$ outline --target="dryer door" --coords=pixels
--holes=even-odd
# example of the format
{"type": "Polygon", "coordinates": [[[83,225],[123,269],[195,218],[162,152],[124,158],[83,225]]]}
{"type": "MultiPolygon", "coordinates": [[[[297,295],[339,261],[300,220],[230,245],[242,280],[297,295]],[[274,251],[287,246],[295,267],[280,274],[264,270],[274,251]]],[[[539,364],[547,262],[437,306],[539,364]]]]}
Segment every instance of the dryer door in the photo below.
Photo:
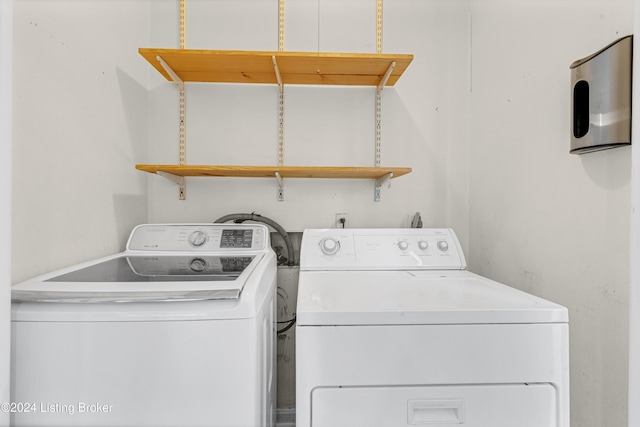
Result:
{"type": "Polygon", "coordinates": [[[424,425],[434,427],[461,425],[468,427],[554,427],[558,426],[557,399],[555,388],[549,384],[512,384],[506,385],[417,386],[403,387],[360,387],[318,388],[312,392],[312,427],[349,426],[387,427],[405,427],[409,425],[424,425]]]}

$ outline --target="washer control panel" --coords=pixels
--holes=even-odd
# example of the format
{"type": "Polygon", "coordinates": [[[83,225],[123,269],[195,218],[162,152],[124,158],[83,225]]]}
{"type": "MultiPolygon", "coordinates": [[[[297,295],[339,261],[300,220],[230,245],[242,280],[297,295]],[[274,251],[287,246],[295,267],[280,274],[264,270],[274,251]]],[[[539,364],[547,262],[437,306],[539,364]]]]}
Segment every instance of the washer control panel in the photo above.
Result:
{"type": "Polygon", "coordinates": [[[210,251],[219,252],[233,252],[245,250],[266,250],[269,246],[269,232],[266,226],[259,224],[163,224],[145,224],[137,227],[132,231],[127,246],[127,250],[142,251],[151,251],[206,252],[210,251]]]}
{"type": "Polygon", "coordinates": [[[466,263],[460,244],[453,230],[449,229],[308,229],[303,233],[301,252],[301,270],[388,270],[411,269],[466,269],[466,263]]]}

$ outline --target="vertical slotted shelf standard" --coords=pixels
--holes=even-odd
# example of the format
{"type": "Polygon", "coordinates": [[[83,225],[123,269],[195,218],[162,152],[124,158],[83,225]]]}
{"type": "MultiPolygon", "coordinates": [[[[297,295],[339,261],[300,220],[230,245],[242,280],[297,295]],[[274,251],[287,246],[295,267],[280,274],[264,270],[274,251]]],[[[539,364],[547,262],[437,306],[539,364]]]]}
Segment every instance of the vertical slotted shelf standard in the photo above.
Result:
{"type": "MultiPolygon", "coordinates": [[[[409,54],[384,54],[247,51],[236,51],[140,48],[139,53],[169,81],[222,83],[269,84],[372,86],[380,91],[385,86],[394,86],[414,57],[409,54]]],[[[410,173],[412,169],[407,167],[284,166],[151,165],[138,163],[136,169],[164,176],[176,182],[190,176],[275,177],[280,181],[284,178],[346,178],[375,179],[378,188],[391,179],[410,173]]]]}

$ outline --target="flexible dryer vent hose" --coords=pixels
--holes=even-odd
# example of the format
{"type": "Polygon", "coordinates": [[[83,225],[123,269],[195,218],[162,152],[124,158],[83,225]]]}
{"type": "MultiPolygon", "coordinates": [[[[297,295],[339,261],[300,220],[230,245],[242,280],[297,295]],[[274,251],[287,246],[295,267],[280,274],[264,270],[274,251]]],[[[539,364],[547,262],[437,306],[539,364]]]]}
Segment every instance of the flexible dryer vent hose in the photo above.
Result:
{"type": "Polygon", "coordinates": [[[232,214],[226,215],[214,221],[214,223],[222,223],[232,221],[237,223],[241,223],[245,221],[253,221],[263,223],[275,229],[283,239],[285,243],[287,251],[287,265],[291,266],[296,265],[295,260],[295,255],[293,245],[287,232],[276,222],[266,217],[253,213],[248,214],[246,213],[236,213],[232,214]]]}

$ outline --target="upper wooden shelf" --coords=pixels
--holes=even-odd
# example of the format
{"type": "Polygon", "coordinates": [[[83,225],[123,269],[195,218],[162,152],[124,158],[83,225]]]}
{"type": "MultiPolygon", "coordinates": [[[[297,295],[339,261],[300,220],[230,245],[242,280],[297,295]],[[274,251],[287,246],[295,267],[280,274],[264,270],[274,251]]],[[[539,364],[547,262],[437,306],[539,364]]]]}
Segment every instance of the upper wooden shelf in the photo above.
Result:
{"type": "Polygon", "coordinates": [[[383,178],[390,174],[395,178],[411,172],[411,168],[401,167],[352,167],[330,166],[221,166],[199,165],[163,165],[139,164],[135,166],[139,170],[154,173],[162,172],[182,177],[194,176],[209,177],[242,177],[273,178],[278,172],[281,178],[342,178],[375,179],[383,178]]]}
{"type": "Polygon", "coordinates": [[[409,65],[413,58],[412,54],[376,54],[342,53],[244,51],[139,48],[139,53],[167,79],[172,80],[157,59],[159,57],[185,82],[255,83],[278,84],[273,61],[274,56],[283,84],[326,85],[351,85],[376,86],[380,84],[385,74],[394,61],[395,65],[385,85],[393,86],[409,65]]]}

